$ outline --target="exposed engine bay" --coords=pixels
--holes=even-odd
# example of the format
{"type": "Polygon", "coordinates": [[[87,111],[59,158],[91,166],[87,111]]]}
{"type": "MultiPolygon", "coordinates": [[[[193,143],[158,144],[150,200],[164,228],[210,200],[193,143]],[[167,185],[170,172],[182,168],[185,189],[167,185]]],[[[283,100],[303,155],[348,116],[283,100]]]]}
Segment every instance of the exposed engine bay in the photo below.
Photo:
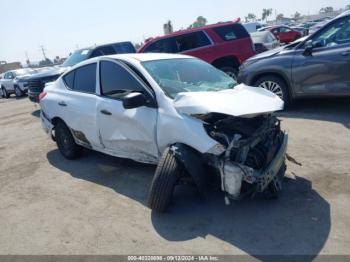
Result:
{"type": "Polygon", "coordinates": [[[219,142],[223,147],[223,152],[215,156],[211,155],[208,160],[211,165],[218,169],[221,179],[221,187],[227,196],[226,201],[229,202],[229,198],[234,199],[238,199],[246,195],[258,192],[262,192],[269,187],[276,191],[281,189],[280,177],[284,175],[284,171],[285,167],[284,160],[287,141],[287,135],[281,130],[280,121],[273,115],[269,114],[248,118],[229,116],[223,114],[211,113],[200,117],[205,123],[205,128],[210,137],[219,142]]]}

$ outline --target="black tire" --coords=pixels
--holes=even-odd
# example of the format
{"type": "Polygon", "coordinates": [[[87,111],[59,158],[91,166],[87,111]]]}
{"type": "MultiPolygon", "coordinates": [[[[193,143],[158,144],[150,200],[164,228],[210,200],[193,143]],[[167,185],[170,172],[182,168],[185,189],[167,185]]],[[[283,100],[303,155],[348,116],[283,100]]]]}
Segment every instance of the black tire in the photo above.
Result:
{"type": "Polygon", "coordinates": [[[237,80],[238,74],[238,69],[234,67],[220,67],[219,69],[224,72],[228,75],[236,80],[237,80]]]}
{"type": "Polygon", "coordinates": [[[10,95],[9,94],[5,88],[3,87],[1,87],[2,91],[2,97],[8,99],[10,95]]]}
{"type": "Polygon", "coordinates": [[[70,130],[69,129],[62,121],[58,122],[55,128],[55,137],[58,148],[62,155],[67,159],[71,160],[75,159],[80,156],[82,151],[82,147],[76,144],[70,130]]]}
{"type": "Polygon", "coordinates": [[[15,94],[17,98],[22,97],[24,96],[22,95],[24,95],[22,91],[18,86],[14,86],[14,88],[15,94]]]}
{"type": "Polygon", "coordinates": [[[179,179],[182,172],[182,167],[178,163],[175,157],[168,147],[164,152],[157,167],[150,189],[148,200],[148,206],[153,210],[159,212],[164,212],[168,207],[172,199],[174,189],[179,179]]]}
{"type": "Polygon", "coordinates": [[[262,77],[260,77],[254,84],[253,82],[253,86],[260,87],[264,88],[274,93],[279,96],[284,102],[286,108],[291,103],[287,84],[285,82],[283,79],[277,76],[273,75],[267,75],[262,77]],[[269,85],[268,83],[272,83],[274,85],[269,85]],[[278,88],[274,90],[277,92],[273,91],[274,88],[278,88]]]}

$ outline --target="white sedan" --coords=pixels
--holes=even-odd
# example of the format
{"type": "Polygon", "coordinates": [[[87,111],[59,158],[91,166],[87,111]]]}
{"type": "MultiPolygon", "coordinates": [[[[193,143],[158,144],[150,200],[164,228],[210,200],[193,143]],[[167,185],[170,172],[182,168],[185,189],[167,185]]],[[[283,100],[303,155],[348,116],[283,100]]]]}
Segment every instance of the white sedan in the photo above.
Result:
{"type": "Polygon", "coordinates": [[[208,180],[217,179],[217,184],[224,193],[226,202],[259,192],[268,192],[275,195],[280,191],[285,169],[285,158],[288,136],[280,129],[280,122],[272,113],[283,109],[283,101],[271,92],[263,89],[239,85],[231,78],[207,63],[193,57],[171,54],[123,54],[90,59],[77,65],[68,71],[40,94],[41,118],[44,130],[54,138],[62,155],[68,159],[73,159],[79,156],[84,147],[115,156],[158,165],[149,194],[149,207],[162,213],[168,207],[175,186],[183,182],[195,184],[201,193],[206,194],[208,180]]]}

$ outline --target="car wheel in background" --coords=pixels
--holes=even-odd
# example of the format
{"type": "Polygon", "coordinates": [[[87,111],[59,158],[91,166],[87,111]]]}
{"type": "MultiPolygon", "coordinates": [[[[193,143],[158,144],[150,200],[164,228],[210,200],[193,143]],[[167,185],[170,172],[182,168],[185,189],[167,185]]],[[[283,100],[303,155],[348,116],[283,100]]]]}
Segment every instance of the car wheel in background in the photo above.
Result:
{"type": "Polygon", "coordinates": [[[18,86],[14,86],[14,89],[16,97],[22,97],[23,96],[23,92],[22,91],[18,86]]]}
{"type": "Polygon", "coordinates": [[[279,77],[272,75],[268,75],[260,78],[253,84],[254,86],[263,88],[272,92],[278,96],[285,102],[285,106],[289,105],[290,102],[288,90],[287,86],[284,80],[279,77]]]}
{"type": "Polygon", "coordinates": [[[179,179],[182,172],[182,167],[178,164],[176,159],[174,155],[168,147],[163,154],[161,159],[158,165],[151,185],[149,194],[148,199],[148,206],[153,210],[160,212],[164,212],[170,204],[173,194],[174,189],[179,179]]]}
{"type": "Polygon", "coordinates": [[[70,130],[69,129],[62,121],[59,121],[55,127],[55,137],[58,148],[62,155],[66,158],[70,160],[74,159],[80,156],[82,151],[82,147],[76,144],[70,130]]]}
{"type": "Polygon", "coordinates": [[[8,97],[9,99],[9,94],[5,88],[3,87],[1,87],[2,95],[2,97],[7,99],[8,97]]]}
{"type": "Polygon", "coordinates": [[[238,73],[238,69],[233,67],[221,67],[220,70],[224,72],[231,77],[236,80],[237,80],[238,73]]]}

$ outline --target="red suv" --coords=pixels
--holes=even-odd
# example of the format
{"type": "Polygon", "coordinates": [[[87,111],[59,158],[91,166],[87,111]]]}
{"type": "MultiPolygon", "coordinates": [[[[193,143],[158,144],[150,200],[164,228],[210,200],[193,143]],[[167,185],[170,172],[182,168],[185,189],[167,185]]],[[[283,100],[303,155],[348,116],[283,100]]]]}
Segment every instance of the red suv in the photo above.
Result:
{"type": "Polygon", "coordinates": [[[259,29],[259,31],[265,31],[267,30],[274,34],[280,41],[282,43],[283,43],[287,44],[296,40],[303,36],[302,35],[300,32],[296,31],[289,27],[285,26],[272,26],[274,27],[270,27],[259,29]]]}
{"type": "Polygon", "coordinates": [[[139,53],[153,52],[154,53],[180,53],[193,56],[201,59],[211,64],[217,68],[225,72],[236,79],[239,67],[244,61],[254,55],[255,55],[254,46],[249,34],[243,26],[237,22],[227,22],[212,25],[180,31],[160,37],[152,38],[146,41],[146,43],[140,48],[139,53]]]}

